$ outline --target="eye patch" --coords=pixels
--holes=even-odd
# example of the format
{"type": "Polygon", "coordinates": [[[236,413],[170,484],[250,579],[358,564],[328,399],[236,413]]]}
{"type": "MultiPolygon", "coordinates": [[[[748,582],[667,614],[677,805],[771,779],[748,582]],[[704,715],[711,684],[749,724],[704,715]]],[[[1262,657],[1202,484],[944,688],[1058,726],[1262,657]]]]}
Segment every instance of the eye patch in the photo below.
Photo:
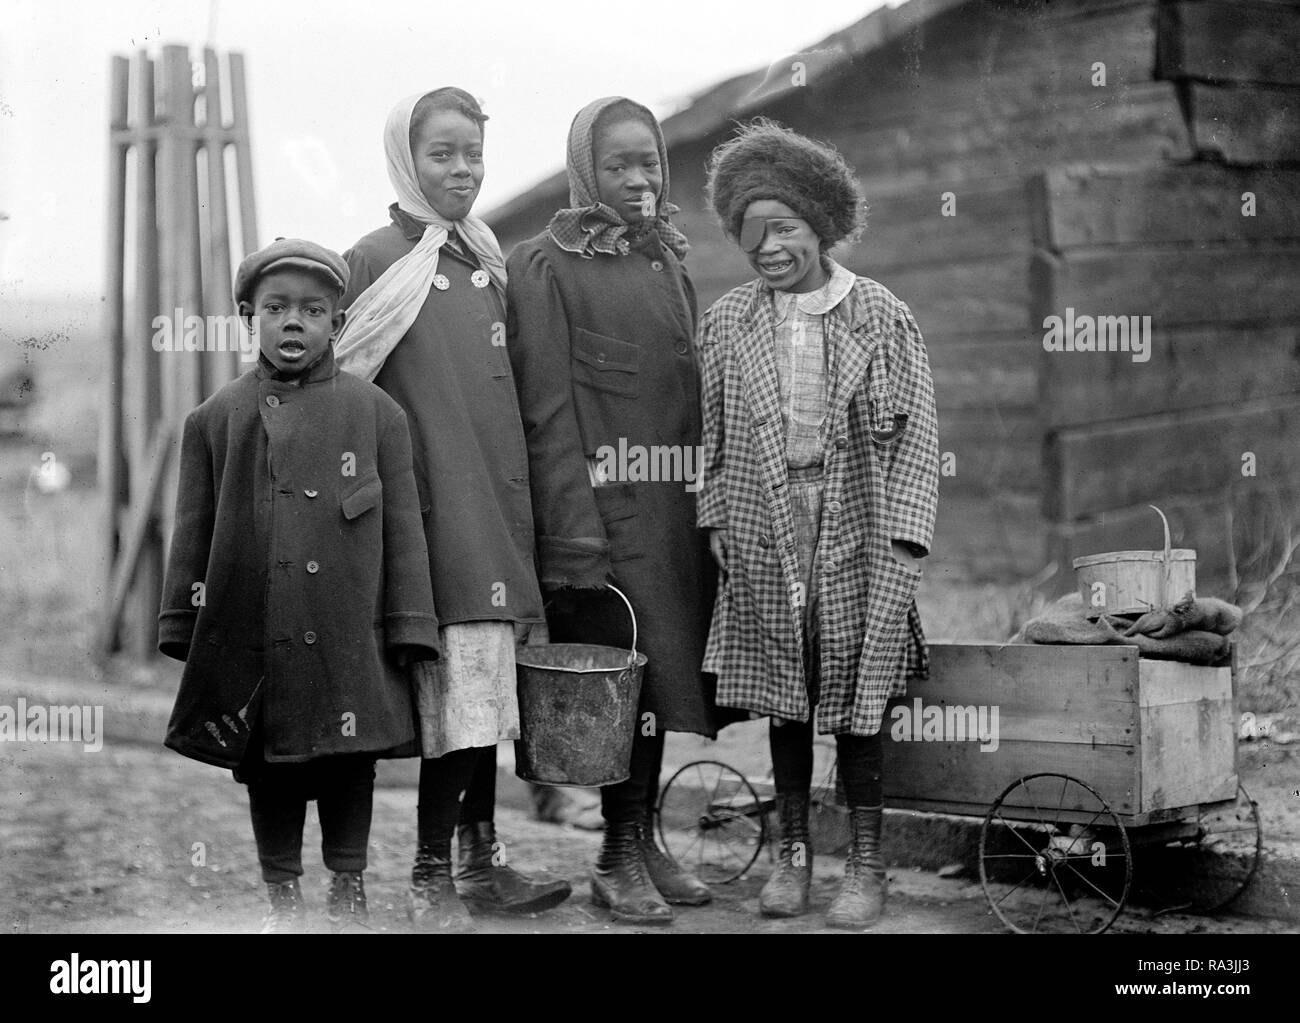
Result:
{"type": "Polygon", "coordinates": [[[743,220],[739,238],[739,244],[742,250],[747,253],[754,251],[761,245],[766,229],[768,221],[766,218],[748,217],[743,220]]]}
{"type": "Polygon", "coordinates": [[[800,224],[805,223],[799,219],[786,216],[769,218],[759,217],[747,217],[743,219],[739,239],[739,244],[743,252],[751,253],[761,245],[769,224],[775,223],[800,224]]]}

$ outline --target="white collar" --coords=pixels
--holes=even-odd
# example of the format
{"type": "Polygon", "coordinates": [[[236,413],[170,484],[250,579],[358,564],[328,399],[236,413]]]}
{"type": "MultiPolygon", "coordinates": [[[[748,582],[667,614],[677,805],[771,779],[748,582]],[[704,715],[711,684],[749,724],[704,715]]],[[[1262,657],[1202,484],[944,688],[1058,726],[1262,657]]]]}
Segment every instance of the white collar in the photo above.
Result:
{"type": "Polygon", "coordinates": [[[776,302],[777,320],[784,320],[796,305],[800,312],[809,315],[823,315],[834,309],[851,291],[857,278],[854,274],[826,256],[825,261],[828,265],[829,277],[825,284],[813,291],[805,293],[796,293],[778,290],[772,291],[776,302]]]}

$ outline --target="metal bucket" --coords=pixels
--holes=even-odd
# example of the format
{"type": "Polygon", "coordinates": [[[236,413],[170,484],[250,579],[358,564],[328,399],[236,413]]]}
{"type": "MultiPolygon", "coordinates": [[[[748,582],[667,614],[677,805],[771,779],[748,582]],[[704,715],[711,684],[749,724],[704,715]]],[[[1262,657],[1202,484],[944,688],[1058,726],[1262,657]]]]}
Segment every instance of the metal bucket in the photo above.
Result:
{"type": "Polygon", "coordinates": [[[519,647],[516,656],[521,738],[516,741],[516,774],[526,781],[555,786],[599,787],[627,780],[646,655],[636,652],[637,626],[631,604],[619,589],[609,586],[627,605],[633,628],[632,650],[589,644],[549,644],[519,647]]]}

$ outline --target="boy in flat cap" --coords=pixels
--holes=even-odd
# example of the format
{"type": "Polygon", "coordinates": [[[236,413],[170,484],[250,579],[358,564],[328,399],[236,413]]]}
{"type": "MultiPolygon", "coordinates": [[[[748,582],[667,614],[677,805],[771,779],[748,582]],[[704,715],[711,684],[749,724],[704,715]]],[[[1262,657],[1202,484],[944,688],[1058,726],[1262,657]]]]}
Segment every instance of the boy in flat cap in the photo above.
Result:
{"type": "Polygon", "coordinates": [[[438,633],[405,413],[379,387],[336,369],[332,344],[345,319],[339,305],[349,274],[341,256],[310,242],[284,238],[245,258],[236,275],[234,300],[261,347],[257,365],[203,402],[185,421],[175,524],[159,622],[159,650],[186,662],[165,745],[193,759],[233,769],[236,780],[247,784],[253,829],[271,906],[263,932],[300,930],[305,916],[300,890],[302,835],[307,800],[317,800],[325,865],[333,872],[327,910],[333,931],[368,920],[362,874],[366,866],[376,757],[416,754],[413,699],[404,668],[408,661],[438,658],[438,633]]]}

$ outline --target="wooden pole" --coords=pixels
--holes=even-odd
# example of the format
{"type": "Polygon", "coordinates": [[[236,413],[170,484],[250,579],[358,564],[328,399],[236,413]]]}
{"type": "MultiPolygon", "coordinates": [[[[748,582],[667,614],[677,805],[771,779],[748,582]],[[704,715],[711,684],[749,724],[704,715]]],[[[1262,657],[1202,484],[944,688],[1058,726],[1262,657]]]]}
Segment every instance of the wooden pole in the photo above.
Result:
{"type": "MultiPolygon", "coordinates": [[[[101,649],[107,649],[119,630],[128,592],[132,584],[142,581],[144,547],[156,533],[154,514],[168,463],[170,451],[175,440],[170,423],[162,422],[158,426],[144,461],[144,477],[123,529],[122,555],[110,579],[108,609],[99,643],[101,649]]],[[[153,626],[154,641],[149,650],[150,655],[156,653],[157,619],[159,608],[155,605],[149,620],[153,626]]],[[[136,628],[132,634],[142,633],[142,629],[136,628]]]]}
{"type": "MultiPolygon", "coordinates": [[[[197,286],[198,230],[196,153],[198,144],[194,123],[194,92],[188,48],[182,45],[170,45],[163,47],[163,129],[160,152],[165,182],[160,188],[164,261],[162,265],[163,305],[168,314],[179,318],[176,330],[182,343],[188,317],[202,317],[201,291],[197,286]]],[[[200,402],[202,353],[182,350],[165,354],[163,414],[168,423],[178,423],[200,402]]],[[[166,459],[167,475],[161,493],[160,524],[162,553],[168,549],[174,524],[177,473],[179,457],[166,459]]]]}
{"type": "MultiPolygon", "coordinates": [[[[99,481],[104,504],[102,526],[105,560],[105,585],[102,598],[109,601],[108,613],[112,614],[111,599],[113,570],[119,547],[118,518],[123,495],[122,463],[123,455],[123,372],[125,345],[124,321],[126,193],[127,144],[119,140],[116,133],[127,125],[130,64],[126,58],[113,57],[110,64],[110,136],[106,276],[106,334],[108,341],[98,461],[99,481]]],[[[108,635],[109,651],[116,647],[116,629],[108,635]]]]}
{"type": "MultiPolygon", "coordinates": [[[[198,137],[195,131],[193,74],[188,48],[181,45],[164,46],[164,71],[167,93],[167,122],[171,130],[169,181],[169,241],[172,246],[174,300],[186,318],[203,315],[199,254],[199,224],[197,170],[198,137]]],[[[174,359],[174,402],[171,412],[171,421],[178,421],[200,402],[202,395],[202,353],[185,352],[183,357],[174,359]]]]}
{"type": "Polygon", "coordinates": [[[258,236],[252,168],[245,72],[242,54],[232,53],[228,57],[231,85],[232,129],[235,147],[238,189],[241,218],[241,255],[246,255],[258,249],[258,236]]]}
{"type": "MultiPolygon", "coordinates": [[[[207,160],[207,187],[209,220],[208,243],[209,292],[204,302],[212,315],[229,315],[233,313],[230,237],[225,168],[226,135],[223,122],[220,82],[220,67],[215,50],[208,48],[204,50],[205,73],[205,119],[204,142],[207,160]]],[[[208,365],[214,372],[208,395],[240,373],[239,351],[212,357],[208,365]]]]}
{"type": "MultiPolygon", "coordinates": [[[[172,311],[161,306],[158,219],[157,158],[154,63],[142,48],[136,55],[136,99],[133,138],[136,160],[135,305],[132,341],[125,358],[137,385],[135,414],[131,423],[131,504],[137,507],[147,485],[151,439],[163,415],[163,368],[172,353],[153,351],[154,317],[161,314],[171,317],[172,311]]],[[[146,659],[156,653],[156,621],[161,597],[162,555],[155,522],[148,521],[143,541],[137,546],[138,564],[130,567],[134,580],[126,600],[125,631],[130,654],[137,659],[146,659]]]]}
{"type": "Polygon", "coordinates": [[[135,658],[156,656],[157,622],[167,547],[174,524],[180,423],[196,404],[242,370],[237,354],[185,350],[186,318],[197,317],[204,342],[209,338],[203,313],[231,313],[231,212],[227,194],[226,149],[233,145],[240,206],[241,248],[251,252],[257,242],[242,58],[231,55],[232,125],[223,124],[219,63],[213,50],[204,51],[204,123],[195,123],[196,94],[187,46],[165,46],[159,63],[138,52],[132,120],[130,65],[125,58],[113,58],[111,73],[107,310],[108,355],[100,455],[106,506],[102,524],[109,567],[99,645],[106,653],[124,644],[135,658]],[[128,310],[125,298],[126,273],[127,157],[135,149],[135,305],[128,310]],[[170,344],[154,349],[156,315],[170,320],[170,344]],[[202,149],[208,168],[202,183],[207,213],[200,209],[198,154],[202,149]],[[122,450],[130,452],[124,474],[122,450]]]}

